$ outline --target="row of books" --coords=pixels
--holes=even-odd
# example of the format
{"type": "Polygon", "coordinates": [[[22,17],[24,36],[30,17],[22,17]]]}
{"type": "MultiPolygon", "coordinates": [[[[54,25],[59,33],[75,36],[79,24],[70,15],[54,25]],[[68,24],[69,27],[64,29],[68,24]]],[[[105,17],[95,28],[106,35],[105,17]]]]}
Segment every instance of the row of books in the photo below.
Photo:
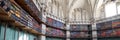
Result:
{"type": "Polygon", "coordinates": [[[65,24],[56,20],[49,17],[47,17],[47,21],[46,22],[47,24],[57,28],[64,29],[65,29],[65,24]]]}
{"type": "Polygon", "coordinates": [[[88,25],[70,25],[70,30],[73,31],[88,31],[88,25]]]}
{"type": "Polygon", "coordinates": [[[36,17],[40,17],[38,18],[42,19],[42,15],[41,11],[39,11],[35,4],[32,2],[34,1],[28,0],[26,1],[25,1],[31,9],[32,9],[34,14],[38,16],[36,17]]]}
{"type": "Polygon", "coordinates": [[[118,29],[114,29],[101,31],[98,31],[98,37],[120,37],[120,28],[118,29]]]}
{"type": "Polygon", "coordinates": [[[74,38],[87,38],[91,35],[87,33],[89,32],[70,32],[70,34],[71,36],[69,37],[74,38]]]}
{"type": "Polygon", "coordinates": [[[48,27],[46,29],[46,35],[50,36],[59,37],[65,37],[65,31],[63,31],[61,30],[48,27]]]}
{"type": "Polygon", "coordinates": [[[120,19],[116,19],[118,20],[107,21],[107,22],[98,23],[97,26],[98,31],[99,30],[106,29],[110,29],[119,28],[120,26],[120,19]]]}
{"type": "Polygon", "coordinates": [[[5,1],[6,0],[0,1],[4,3],[1,3],[0,5],[1,5],[2,8],[8,13],[8,15],[10,15],[11,18],[14,20],[21,23],[22,24],[31,28],[35,29],[36,31],[41,32],[41,25],[34,18],[29,15],[29,13],[27,13],[25,10],[22,9],[21,6],[18,5],[15,1],[10,1],[10,0],[5,1]],[[6,8],[9,8],[9,11],[6,11],[7,9],[6,8]],[[3,6],[3,4],[6,4],[3,6]],[[6,6],[6,7],[5,6],[6,6]],[[5,7],[5,8],[4,8],[5,7]]]}
{"type": "Polygon", "coordinates": [[[11,2],[10,4],[9,0],[4,1],[6,0],[0,0],[0,5],[6,12],[10,11],[10,10],[11,2]]]}

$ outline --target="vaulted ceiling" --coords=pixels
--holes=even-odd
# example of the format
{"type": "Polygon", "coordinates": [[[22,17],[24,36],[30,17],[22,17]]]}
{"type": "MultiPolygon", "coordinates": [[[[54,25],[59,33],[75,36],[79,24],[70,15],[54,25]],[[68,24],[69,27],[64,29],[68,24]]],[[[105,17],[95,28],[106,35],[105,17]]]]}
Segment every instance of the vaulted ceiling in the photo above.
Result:
{"type": "MultiPolygon", "coordinates": [[[[56,6],[58,5],[61,6],[64,13],[65,19],[68,19],[68,20],[73,17],[72,16],[76,16],[77,14],[81,14],[84,10],[87,13],[87,15],[89,15],[90,18],[92,18],[93,15],[93,13],[95,6],[97,0],[52,0],[54,4],[55,4],[56,6]],[[79,12],[79,13],[78,13],[79,12]],[[74,14],[74,15],[73,14],[74,14]],[[71,16],[71,17],[70,16],[71,16]]],[[[79,16],[79,15],[78,16],[79,16]]]]}
{"type": "Polygon", "coordinates": [[[82,11],[80,12],[85,11],[89,14],[87,15],[90,15],[92,18],[94,10],[96,3],[97,0],[69,0],[69,7],[68,5],[69,10],[68,13],[72,15],[68,15],[71,16],[74,14],[78,14],[74,12],[76,12],[76,9],[78,11],[82,11]]]}

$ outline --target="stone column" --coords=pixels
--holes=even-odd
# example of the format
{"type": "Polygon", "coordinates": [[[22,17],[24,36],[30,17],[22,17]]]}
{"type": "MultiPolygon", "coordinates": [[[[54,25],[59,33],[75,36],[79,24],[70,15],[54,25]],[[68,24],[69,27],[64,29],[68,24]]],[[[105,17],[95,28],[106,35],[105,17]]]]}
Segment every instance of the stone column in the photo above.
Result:
{"type": "MultiPolygon", "coordinates": [[[[41,24],[42,26],[42,34],[45,34],[46,32],[46,25],[45,24],[41,24]]],[[[44,35],[40,35],[38,39],[41,40],[46,40],[46,36],[44,35]]]]}
{"type": "MultiPolygon", "coordinates": [[[[92,31],[92,38],[93,40],[97,40],[97,31],[92,31]]],[[[97,28],[96,27],[96,23],[95,23],[93,24],[92,25],[92,30],[96,30],[97,28]]]]}
{"type": "Polygon", "coordinates": [[[66,32],[66,40],[70,40],[70,33],[69,28],[70,30],[70,25],[67,24],[66,27],[67,31],[66,32]]]}

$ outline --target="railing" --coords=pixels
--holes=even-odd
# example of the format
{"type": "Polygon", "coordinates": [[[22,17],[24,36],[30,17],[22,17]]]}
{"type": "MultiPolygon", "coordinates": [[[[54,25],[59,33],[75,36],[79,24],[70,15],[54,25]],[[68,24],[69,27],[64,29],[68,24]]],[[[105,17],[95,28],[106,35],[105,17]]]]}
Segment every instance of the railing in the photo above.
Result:
{"type": "Polygon", "coordinates": [[[61,18],[49,13],[46,13],[46,15],[57,19],[63,21],[61,22],[65,22],[65,19],[63,18],[61,18]]]}
{"type": "Polygon", "coordinates": [[[80,20],[74,20],[70,19],[69,24],[90,24],[90,20],[84,20],[78,19],[80,20]]]}
{"type": "Polygon", "coordinates": [[[110,17],[97,20],[96,19],[96,23],[99,23],[109,21],[113,20],[120,19],[120,15],[117,15],[110,17]]]}

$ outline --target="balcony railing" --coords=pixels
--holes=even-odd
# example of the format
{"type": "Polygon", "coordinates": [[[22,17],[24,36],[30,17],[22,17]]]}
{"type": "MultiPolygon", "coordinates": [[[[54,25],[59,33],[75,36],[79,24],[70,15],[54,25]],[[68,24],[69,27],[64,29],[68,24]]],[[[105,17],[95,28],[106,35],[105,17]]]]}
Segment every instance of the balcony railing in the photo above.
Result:
{"type": "Polygon", "coordinates": [[[69,24],[90,24],[90,20],[80,20],[82,19],[74,20],[70,19],[69,22],[69,24]]]}
{"type": "Polygon", "coordinates": [[[65,19],[60,17],[58,17],[52,14],[48,13],[46,13],[47,16],[52,17],[56,19],[61,20],[63,22],[65,22],[65,19]]]}

